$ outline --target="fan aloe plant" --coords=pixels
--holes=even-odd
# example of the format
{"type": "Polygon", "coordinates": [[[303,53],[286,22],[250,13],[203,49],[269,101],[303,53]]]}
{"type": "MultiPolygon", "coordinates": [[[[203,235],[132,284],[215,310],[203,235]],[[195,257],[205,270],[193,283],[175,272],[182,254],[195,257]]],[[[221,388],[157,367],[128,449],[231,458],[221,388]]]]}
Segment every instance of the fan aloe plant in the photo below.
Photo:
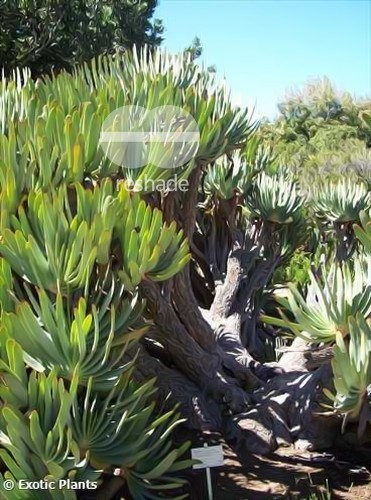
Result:
{"type": "Polygon", "coordinates": [[[371,413],[369,405],[369,389],[371,382],[371,319],[366,320],[362,313],[356,313],[358,315],[349,317],[349,329],[350,337],[348,345],[340,336],[338,339],[337,344],[334,349],[334,357],[332,361],[332,365],[334,377],[334,381],[335,395],[325,388],[325,393],[333,403],[333,410],[344,417],[343,424],[343,429],[348,421],[354,421],[359,422],[358,429],[358,434],[361,438],[369,421],[371,424],[371,413]]]}
{"type": "Polygon", "coordinates": [[[262,144],[258,137],[253,135],[242,150],[237,152],[230,156],[225,156],[218,160],[207,170],[202,187],[207,195],[216,196],[220,199],[228,200],[237,195],[240,196],[245,195],[251,187],[253,179],[261,172],[273,168],[274,159],[271,150],[262,144]]]}
{"type": "MultiPolygon", "coordinates": [[[[276,267],[286,262],[307,237],[306,202],[295,178],[276,164],[271,152],[255,138],[257,124],[251,122],[246,110],[234,109],[228,91],[186,57],[146,50],[100,58],[73,71],[33,81],[26,73],[0,82],[0,351],[0,433],[2,478],[26,479],[93,478],[102,482],[102,496],[107,495],[109,479],[116,475],[134,499],[159,498],[167,489],[175,499],[183,482],[177,474],[192,463],[184,455],[187,445],[173,446],[171,432],[182,420],[173,406],[192,429],[222,431],[235,424],[234,413],[246,412],[250,391],[277,373],[264,349],[266,337],[272,343],[273,333],[259,318],[276,267]],[[111,112],[134,104],[148,110],[173,105],[192,115],[198,125],[200,141],[190,162],[171,168],[161,168],[161,160],[173,157],[175,144],[148,143],[148,162],[136,169],[129,162],[128,145],[124,142],[122,158],[105,156],[102,146],[101,127],[111,112]],[[187,181],[187,192],[166,188],[177,178],[187,181]]],[[[291,312],[295,319],[275,319],[277,326],[285,326],[313,342],[343,342],[348,350],[353,327],[350,318],[361,312],[367,323],[370,313],[369,271],[366,252],[368,222],[362,216],[355,231],[365,247],[360,252],[361,264],[347,268],[344,264],[324,276],[323,284],[313,273],[309,296],[292,289],[282,305],[291,312]]],[[[45,498],[75,498],[74,491],[46,491],[45,498]]],[[[16,490],[5,494],[6,498],[33,498],[33,493],[16,490]]],[[[142,151],[132,149],[135,167],[142,151]]],[[[369,206],[360,202],[356,209],[369,206]]]]}
{"type": "MultiPolygon", "coordinates": [[[[240,141],[247,122],[242,114],[232,112],[230,104],[206,74],[197,74],[196,68],[182,56],[178,58],[145,51],[120,58],[103,58],[69,75],[65,73],[34,82],[27,73],[15,75],[16,80],[2,80],[0,90],[0,125],[3,133],[0,138],[1,266],[1,329],[0,439],[3,478],[35,480],[55,480],[65,478],[101,480],[103,475],[116,473],[126,484],[134,498],[157,498],[156,492],[181,486],[184,482],[173,474],[192,463],[178,460],[188,448],[188,442],[178,448],[171,447],[171,429],[181,421],[178,414],[171,410],[158,417],[154,412],[154,380],[138,385],[133,376],[135,361],[126,353],[147,331],[150,324],[143,299],[137,293],[141,282],[162,282],[176,275],[190,260],[188,241],[176,221],[166,221],[161,210],[142,199],[143,194],[135,193],[135,183],[147,177],[153,181],[172,178],[177,171],[186,178],[198,162],[212,161],[240,141]],[[188,109],[197,119],[201,135],[200,147],[195,160],[184,169],[161,169],[151,165],[133,171],[104,158],[99,142],[102,123],[111,111],[133,101],[145,107],[173,104],[188,109]],[[208,100],[201,98],[205,84],[210,86],[208,100]]],[[[39,498],[37,494],[16,490],[4,494],[7,498],[39,498]]],[[[48,490],[45,498],[74,498],[74,492],[48,490]]]]}
{"type": "MultiPolygon", "coordinates": [[[[158,419],[153,418],[153,404],[148,401],[153,391],[153,381],[139,387],[132,383],[131,376],[132,365],[121,370],[121,379],[112,384],[108,395],[93,391],[92,386],[94,379],[90,378],[85,394],[79,390],[78,368],[69,382],[60,377],[56,367],[47,374],[35,370],[29,372],[22,347],[9,337],[2,352],[1,373],[2,380],[1,397],[4,404],[0,416],[1,425],[0,438],[1,445],[0,456],[7,469],[2,479],[13,480],[16,485],[20,480],[54,482],[59,480],[88,481],[98,485],[103,472],[120,475],[124,477],[134,498],[156,498],[155,494],[149,493],[149,489],[176,488],[182,484],[182,480],[170,477],[173,469],[177,470],[183,466],[177,459],[187,448],[187,442],[181,448],[170,450],[169,429],[180,421],[178,416],[172,412],[158,419]]],[[[40,491],[16,489],[4,493],[7,499],[40,498],[40,491]]],[[[74,491],[57,487],[43,492],[45,498],[75,498],[74,491]]]]}
{"type": "Polygon", "coordinates": [[[371,254],[371,214],[361,210],[360,215],[360,224],[355,224],[354,228],[356,236],[360,240],[364,247],[366,253],[371,254]]]}
{"type": "Polygon", "coordinates": [[[276,300],[284,310],[291,312],[294,317],[294,321],[288,319],[285,313],[281,310],[282,319],[264,316],[264,320],[278,326],[286,326],[295,334],[312,343],[322,342],[329,343],[335,343],[339,336],[346,338],[349,334],[349,318],[359,313],[368,317],[371,313],[371,269],[370,262],[360,259],[352,263],[346,263],[342,265],[334,262],[328,270],[323,269],[320,277],[309,270],[310,283],[305,297],[299,292],[296,285],[290,284],[285,291],[280,290],[276,300]]]}
{"type": "Polygon", "coordinates": [[[358,250],[358,241],[355,237],[354,230],[354,224],[360,222],[360,213],[369,210],[371,203],[371,195],[367,183],[361,179],[348,176],[339,180],[326,179],[324,182],[318,182],[318,186],[312,189],[311,202],[311,207],[319,223],[320,231],[327,245],[331,248],[336,249],[336,257],[339,262],[346,260],[352,256],[354,252],[358,250]]]}
{"type": "MultiPolygon", "coordinates": [[[[64,185],[55,192],[30,191],[26,203],[19,206],[18,216],[12,216],[2,238],[1,313],[2,332],[1,399],[3,404],[0,415],[2,458],[7,468],[4,477],[13,479],[50,480],[81,477],[98,479],[104,473],[119,469],[134,497],[143,498],[150,495],[147,489],[182,485],[182,480],[161,479],[170,472],[188,445],[170,451],[167,429],[180,421],[173,411],[156,420],[150,399],[153,393],[153,381],[140,387],[132,381],[133,362],[124,359],[127,347],[139,339],[146,329],[142,316],[144,304],[139,300],[135,288],[138,283],[128,278],[121,282],[120,276],[123,271],[114,272],[110,262],[112,258],[112,238],[120,239],[115,231],[123,217],[135,218],[140,227],[146,217],[151,222],[152,209],[134,210],[129,194],[123,193],[123,187],[114,190],[112,184],[103,182],[90,191],[77,184],[68,191],[64,185]]],[[[177,257],[182,237],[175,227],[167,228],[160,217],[146,241],[148,249],[159,247],[155,255],[149,254],[155,270],[173,276],[183,265],[177,257]]],[[[49,490],[50,498],[73,498],[71,492],[49,490]]],[[[15,489],[7,498],[32,498],[32,494],[15,489]]],[[[121,249],[129,254],[128,270],[132,264],[130,245],[121,249]]],[[[145,268],[142,275],[150,279],[149,268],[145,268]]]]}
{"type": "Polygon", "coordinates": [[[305,200],[300,194],[297,186],[294,180],[281,171],[279,174],[272,175],[262,172],[256,179],[254,188],[247,199],[247,203],[252,215],[265,221],[280,224],[285,224],[295,222],[301,215],[301,209],[305,200]]]}
{"type": "Polygon", "coordinates": [[[342,223],[355,222],[359,220],[359,214],[362,210],[366,210],[370,207],[371,201],[371,196],[364,182],[360,182],[356,185],[353,180],[347,178],[336,182],[328,181],[321,185],[320,183],[312,199],[312,203],[315,211],[318,217],[325,220],[337,223],[342,223]]]}
{"type": "MultiPolygon", "coordinates": [[[[277,301],[286,311],[280,309],[281,319],[273,317],[263,316],[264,321],[288,329],[311,344],[329,344],[333,346],[334,355],[331,361],[333,376],[334,393],[325,388],[324,392],[333,405],[324,405],[331,410],[327,413],[343,416],[343,430],[347,421],[359,422],[359,437],[363,436],[367,423],[371,421],[371,414],[369,408],[369,389],[371,382],[371,331],[370,327],[371,313],[371,263],[368,255],[362,255],[357,258],[339,265],[336,261],[327,269],[323,269],[321,275],[310,272],[311,281],[305,298],[292,283],[284,293],[280,292],[277,301]],[[288,317],[287,311],[294,317],[294,321],[288,317]]],[[[360,228],[359,233],[361,237],[365,235],[360,228]]]]}
{"type": "MultiPolygon", "coordinates": [[[[242,160],[256,169],[255,157],[261,165],[268,160],[263,150],[250,140],[256,129],[245,110],[234,109],[228,91],[208,72],[201,70],[185,54],[176,56],[145,48],[139,51],[102,57],[75,69],[71,74],[63,72],[34,81],[26,70],[0,82],[0,308],[1,320],[0,413],[1,479],[51,480],[73,478],[99,480],[104,496],[110,478],[115,474],[134,499],[157,498],[171,489],[173,499],[184,482],[178,473],[192,464],[184,454],[189,444],[173,446],[171,432],[182,420],[173,405],[177,402],[184,416],[191,410],[196,422],[201,408],[205,413],[204,394],[215,397],[222,408],[226,403],[237,408],[246,403],[245,393],[223,376],[222,351],[210,357],[205,344],[212,327],[197,345],[191,338],[189,320],[198,320],[199,310],[188,313],[195,301],[175,291],[181,280],[185,280],[192,264],[192,235],[201,173],[221,157],[232,157],[235,150],[243,148],[242,160]],[[191,161],[175,168],[161,168],[163,159],[174,156],[174,143],[148,143],[148,163],[135,169],[126,156],[110,158],[102,149],[102,125],[112,112],[134,104],[148,110],[164,106],[176,106],[192,116],[197,123],[200,139],[191,161]],[[173,193],[162,185],[177,178],[189,181],[189,193],[173,193]],[[153,355],[150,346],[159,345],[172,361],[168,365],[177,369],[176,376],[168,376],[162,357],[153,355]],[[178,301],[186,300],[187,308],[178,301]]],[[[76,498],[73,491],[46,490],[45,498],[76,498]]],[[[4,492],[5,498],[38,498],[32,491],[4,492]]]]}

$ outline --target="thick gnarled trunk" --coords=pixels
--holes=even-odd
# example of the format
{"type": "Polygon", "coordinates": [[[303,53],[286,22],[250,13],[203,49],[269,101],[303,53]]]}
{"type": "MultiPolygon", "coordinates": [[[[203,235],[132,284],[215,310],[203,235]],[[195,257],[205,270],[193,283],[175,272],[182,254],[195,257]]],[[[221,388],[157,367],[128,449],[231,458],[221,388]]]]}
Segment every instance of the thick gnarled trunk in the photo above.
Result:
{"type": "MultiPolygon", "coordinates": [[[[176,404],[190,429],[221,431],[230,442],[238,444],[238,448],[260,453],[270,452],[280,445],[296,442],[298,446],[317,449],[331,445],[337,433],[339,424],[338,419],[318,417],[324,397],[322,388],[331,386],[331,370],[329,364],[330,353],[316,355],[316,351],[296,341],[289,352],[285,353],[278,364],[263,364],[256,362],[241,342],[241,315],[236,312],[231,313],[237,273],[233,267],[234,257],[232,256],[224,285],[225,293],[216,293],[215,302],[210,310],[202,311],[195,301],[191,301],[188,311],[184,308],[180,314],[176,306],[165,297],[160,286],[145,280],[141,285],[141,293],[145,297],[155,324],[139,348],[139,353],[131,352],[131,356],[137,355],[137,377],[145,379],[157,377],[158,398],[169,409],[176,404]]],[[[188,294],[183,280],[184,274],[179,276],[173,287],[184,291],[183,300],[188,294]]]]}
{"type": "MultiPolygon", "coordinates": [[[[145,280],[140,283],[140,293],[146,300],[149,314],[154,324],[139,347],[139,352],[129,351],[128,356],[137,356],[137,379],[146,379],[156,377],[159,403],[170,409],[176,404],[190,429],[222,431],[227,439],[250,451],[267,452],[282,444],[296,441],[308,447],[321,447],[332,439],[338,422],[334,419],[320,420],[314,414],[319,412],[323,386],[330,387],[331,377],[328,356],[310,356],[311,346],[299,345],[300,353],[286,352],[279,363],[259,362],[253,354],[264,360],[262,329],[258,327],[260,291],[267,285],[280,260],[273,246],[268,258],[261,258],[260,227],[254,227],[244,235],[235,225],[237,198],[219,206],[223,222],[222,234],[225,238],[218,251],[205,252],[196,246],[193,237],[196,226],[196,209],[200,179],[202,172],[200,165],[190,175],[189,191],[183,199],[171,195],[160,200],[167,221],[176,217],[188,238],[196,266],[188,265],[164,285],[145,280]],[[211,289],[215,291],[209,308],[201,309],[194,290],[195,280],[191,280],[191,271],[196,274],[198,265],[201,273],[215,280],[211,289]],[[221,248],[226,262],[220,266],[221,248]]],[[[205,296],[204,291],[200,290],[198,296],[205,296]]],[[[293,352],[297,346],[297,341],[292,347],[293,352]]]]}

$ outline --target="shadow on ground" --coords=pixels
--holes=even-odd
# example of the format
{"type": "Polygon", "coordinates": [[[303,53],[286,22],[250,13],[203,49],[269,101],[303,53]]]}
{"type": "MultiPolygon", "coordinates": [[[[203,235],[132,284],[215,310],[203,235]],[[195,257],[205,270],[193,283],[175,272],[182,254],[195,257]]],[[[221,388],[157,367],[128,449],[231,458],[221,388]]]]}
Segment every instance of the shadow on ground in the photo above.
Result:
{"type": "MultiPolygon", "coordinates": [[[[211,469],[214,500],[270,500],[279,499],[300,500],[312,498],[317,498],[322,500],[335,499],[371,499],[371,448],[353,450],[332,450],[326,453],[313,453],[297,450],[292,447],[282,448],[267,456],[261,456],[252,454],[239,458],[230,447],[224,443],[225,463],[223,467],[211,469]],[[311,497],[312,493],[317,493],[317,497],[311,497]]],[[[185,477],[191,482],[187,490],[192,500],[207,500],[206,476],[204,470],[190,470],[185,477]]],[[[217,435],[193,435],[193,446],[202,446],[205,439],[210,445],[220,444],[221,438],[217,435]]],[[[184,438],[191,438],[184,434],[184,438]]]]}

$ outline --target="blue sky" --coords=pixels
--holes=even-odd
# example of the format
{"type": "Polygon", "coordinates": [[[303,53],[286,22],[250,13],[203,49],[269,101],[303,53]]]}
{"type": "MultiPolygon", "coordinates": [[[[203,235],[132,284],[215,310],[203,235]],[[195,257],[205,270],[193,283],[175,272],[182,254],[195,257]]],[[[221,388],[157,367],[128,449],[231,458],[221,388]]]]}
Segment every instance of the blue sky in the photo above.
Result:
{"type": "Polygon", "coordinates": [[[346,90],[357,96],[371,96],[371,0],[161,0],[154,16],[162,19],[166,30],[164,46],[172,51],[179,51],[189,45],[195,36],[199,36],[204,50],[201,60],[207,65],[216,65],[218,75],[226,78],[237,104],[251,106],[256,104],[256,116],[268,116],[272,119],[276,113],[276,105],[289,89],[301,87],[307,80],[320,76],[327,75],[339,91],[346,90]]]}

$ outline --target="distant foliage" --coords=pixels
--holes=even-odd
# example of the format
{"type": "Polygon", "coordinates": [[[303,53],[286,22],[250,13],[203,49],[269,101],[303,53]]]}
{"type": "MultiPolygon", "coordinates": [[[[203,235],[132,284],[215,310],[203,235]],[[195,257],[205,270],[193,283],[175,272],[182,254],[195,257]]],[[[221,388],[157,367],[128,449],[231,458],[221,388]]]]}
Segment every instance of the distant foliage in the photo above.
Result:
{"type": "Polygon", "coordinates": [[[321,176],[340,177],[346,175],[366,178],[370,181],[371,161],[371,128],[369,122],[371,107],[371,100],[356,101],[349,93],[338,94],[328,79],[324,78],[313,83],[309,83],[302,91],[288,96],[286,100],[279,104],[280,116],[275,122],[263,124],[261,132],[267,142],[274,147],[280,163],[291,168],[300,176],[303,187],[311,185],[315,182],[320,171],[321,176]]]}
{"type": "Polygon", "coordinates": [[[30,67],[33,76],[38,76],[65,68],[69,70],[76,63],[89,60],[99,54],[109,53],[116,50],[130,48],[135,44],[140,47],[144,44],[157,45],[161,43],[163,28],[160,20],[151,20],[158,2],[154,0],[139,1],[129,0],[86,1],[62,0],[0,0],[0,17],[1,21],[0,40],[0,71],[3,66],[6,75],[18,67],[30,67]]]}
{"type": "Polygon", "coordinates": [[[192,61],[198,58],[202,55],[203,49],[199,37],[195,37],[192,41],[192,42],[185,50],[186,53],[189,53],[192,61]]]}

